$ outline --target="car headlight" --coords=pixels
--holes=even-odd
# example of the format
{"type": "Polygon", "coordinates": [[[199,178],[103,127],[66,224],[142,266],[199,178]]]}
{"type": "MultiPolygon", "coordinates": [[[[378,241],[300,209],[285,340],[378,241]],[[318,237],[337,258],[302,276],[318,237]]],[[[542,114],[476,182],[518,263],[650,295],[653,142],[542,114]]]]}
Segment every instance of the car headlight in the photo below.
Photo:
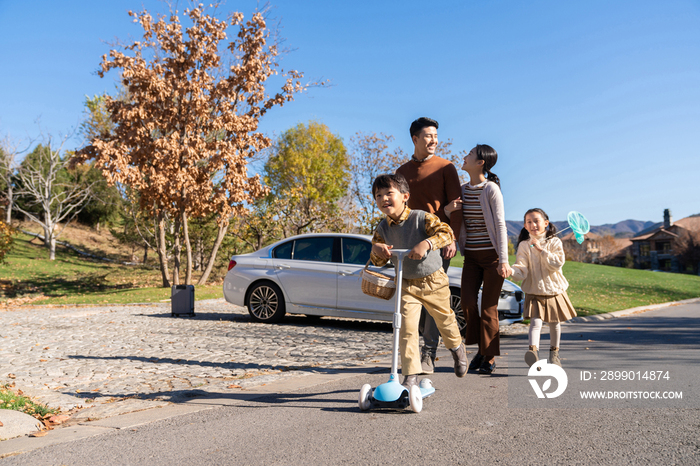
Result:
{"type": "Polygon", "coordinates": [[[516,301],[520,302],[523,298],[523,292],[520,290],[515,291],[501,290],[500,294],[500,298],[504,299],[508,297],[514,297],[516,301]]]}

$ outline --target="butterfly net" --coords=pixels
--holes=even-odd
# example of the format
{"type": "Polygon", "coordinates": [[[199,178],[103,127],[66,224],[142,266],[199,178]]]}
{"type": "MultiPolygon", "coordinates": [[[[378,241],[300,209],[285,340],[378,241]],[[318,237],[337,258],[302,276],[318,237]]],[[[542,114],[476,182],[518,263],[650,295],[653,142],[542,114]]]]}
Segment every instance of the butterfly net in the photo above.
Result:
{"type": "Polygon", "coordinates": [[[567,217],[569,226],[574,233],[576,240],[579,244],[582,244],[584,240],[584,235],[590,231],[590,226],[588,221],[583,214],[575,211],[570,211],[567,217]]]}

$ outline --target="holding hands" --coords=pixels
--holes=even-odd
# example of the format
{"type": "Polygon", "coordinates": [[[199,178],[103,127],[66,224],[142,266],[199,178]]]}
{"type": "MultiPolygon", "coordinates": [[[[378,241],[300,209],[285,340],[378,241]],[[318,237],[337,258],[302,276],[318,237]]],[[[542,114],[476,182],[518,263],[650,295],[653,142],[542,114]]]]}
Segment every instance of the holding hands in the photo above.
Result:
{"type": "Polygon", "coordinates": [[[497,269],[499,275],[504,278],[507,278],[511,276],[513,272],[513,270],[508,263],[500,263],[497,269]]]}

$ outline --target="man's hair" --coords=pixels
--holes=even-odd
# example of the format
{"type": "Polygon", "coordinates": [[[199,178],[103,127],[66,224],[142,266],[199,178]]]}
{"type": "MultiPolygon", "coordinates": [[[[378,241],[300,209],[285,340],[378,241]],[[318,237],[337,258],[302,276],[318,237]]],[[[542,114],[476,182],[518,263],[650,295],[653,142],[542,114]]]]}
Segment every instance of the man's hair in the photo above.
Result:
{"type": "Polygon", "coordinates": [[[425,117],[421,117],[412,122],[410,126],[410,137],[416,136],[420,133],[423,128],[428,127],[435,127],[437,130],[439,126],[437,121],[433,119],[425,117]]]}
{"type": "Polygon", "coordinates": [[[372,193],[373,197],[376,196],[377,190],[382,189],[394,188],[398,190],[401,194],[409,193],[409,187],[407,182],[405,178],[400,174],[384,174],[377,177],[374,181],[372,187],[372,193]]]}

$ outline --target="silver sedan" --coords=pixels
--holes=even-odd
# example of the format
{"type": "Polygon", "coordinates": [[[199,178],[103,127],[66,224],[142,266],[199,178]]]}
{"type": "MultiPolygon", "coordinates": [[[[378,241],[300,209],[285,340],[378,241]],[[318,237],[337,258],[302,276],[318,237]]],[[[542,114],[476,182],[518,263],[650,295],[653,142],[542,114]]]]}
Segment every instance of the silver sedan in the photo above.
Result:
{"type": "MultiPolygon", "coordinates": [[[[318,233],[290,237],[252,253],[232,257],[223,286],[224,297],[229,303],[247,307],[252,319],[259,322],[273,323],[281,320],[286,313],[387,321],[392,321],[393,300],[383,300],[362,294],[360,273],[369,259],[371,247],[371,237],[366,235],[333,233],[318,233]]],[[[500,323],[509,324],[523,320],[522,315],[523,291],[515,284],[505,279],[501,293],[498,306],[500,323]]],[[[451,293],[451,306],[456,314],[460,328],[464,332],[465,322],[461,309],[460,286],[462,269],[451,267],[448,271],[451,293]]]]}

